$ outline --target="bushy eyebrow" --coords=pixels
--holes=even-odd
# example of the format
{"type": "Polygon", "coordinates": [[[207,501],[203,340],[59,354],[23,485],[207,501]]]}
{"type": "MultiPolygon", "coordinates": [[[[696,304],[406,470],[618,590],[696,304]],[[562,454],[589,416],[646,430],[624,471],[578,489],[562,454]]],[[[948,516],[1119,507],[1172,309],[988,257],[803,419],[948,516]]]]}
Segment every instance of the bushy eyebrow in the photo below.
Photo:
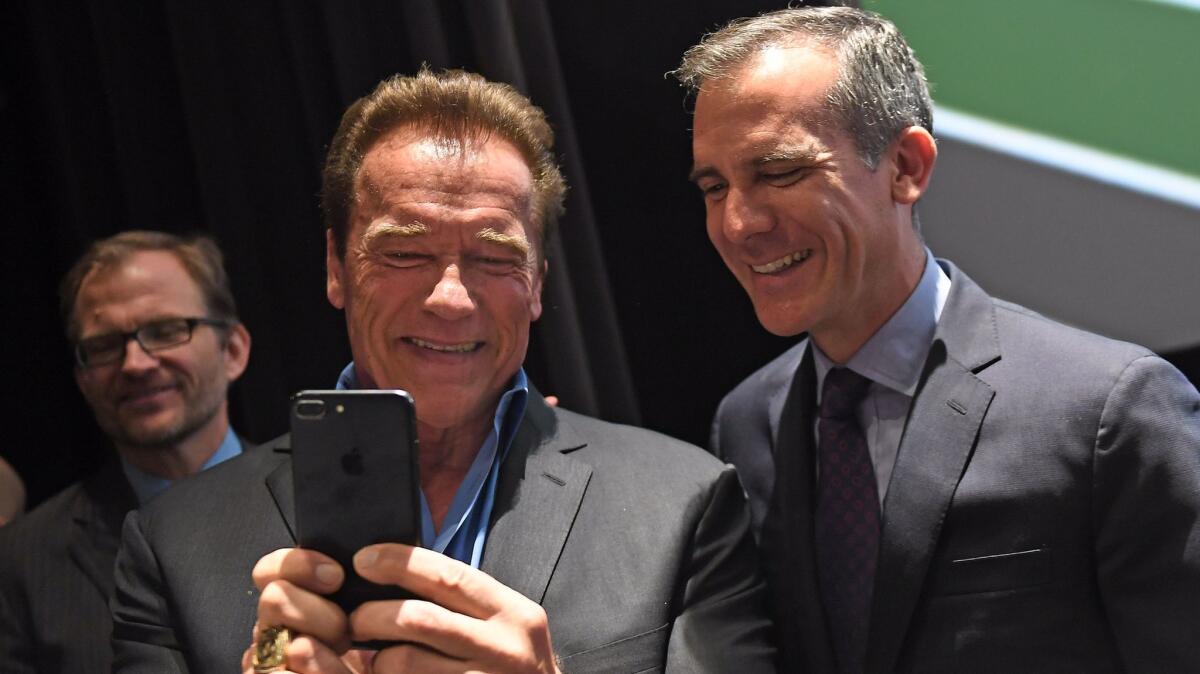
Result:
{"type": "Polygon", "coordinates": [[[363,236],[363,244],[369,246],[379,239],[386,237],[401,237],[410,238],[429,234],[431,230],[427,225],[415,220],[410,223],[402,225],[391,221],[376,222],[369,225],[363,236]]]}
{"type": "Polygon", "coordinates": [[[524,257],[528,258],[531,249],[528,241],[523,237],[502,233],[490,227],[486,227],[476,232],[475,237],[479,240],[507,247],[519,253],[524,257]]]}

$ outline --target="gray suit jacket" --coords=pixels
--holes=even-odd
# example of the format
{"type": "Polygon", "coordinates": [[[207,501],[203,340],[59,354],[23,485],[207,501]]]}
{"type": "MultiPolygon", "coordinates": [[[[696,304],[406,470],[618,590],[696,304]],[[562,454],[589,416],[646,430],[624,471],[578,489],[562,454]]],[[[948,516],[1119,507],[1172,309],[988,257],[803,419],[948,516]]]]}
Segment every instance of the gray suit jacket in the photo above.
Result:
{"type": "MultiPolygon", "coordinates": [[[[959,270],[942,261],[953,284],[909,415],[884,505],[881,543],[865,663],[866,671],[1027,672],[1198,671],[1200,661],[1200,395],[1176,369],[1144,349],[1063,326],[1016,305],[992,299],[959,270]]],[[[818,590],[813,552],[815,372],[803,342],[745,380],[722,402],[714,424],[714,450],[737,466],[750,495],[756,531],[760,537],[786,671],[835,671],[818,590]],[[794,475],[795,490],[774,490],[776,473],[794,475]]]]}
{"type": "MultiPolygon", "coordinates": [[[[493,577],[543,605],[548,613],[554,647],[566,672],[773,671],[764,595],[743,495],[734,471],[696,448],[647,431],[607,423],[546,406],[540,395],[531,394],[528,409],[501,470],[494,512],[481,567],[493,577]]],[[[117,589],[114,601],[114,642],[117,672],[228,672],[236,669],[249,640],[258,597],[249,576],[254,563],[268,551],[294,545],[293,495],[286,437],[181,484],[127,520],[117,567],[117,589]]]]}
{"type": "Polygon", "coordinates": [[[9,674],[40,672],[47,674],[93,674],[109,670],[111,621],[108,602],[113,586],[112,570],[124,515],[136,506],[136,499],[115,458],[92,476],[65,489],[30,513],[0,529],[0,673],[9,674]]]}

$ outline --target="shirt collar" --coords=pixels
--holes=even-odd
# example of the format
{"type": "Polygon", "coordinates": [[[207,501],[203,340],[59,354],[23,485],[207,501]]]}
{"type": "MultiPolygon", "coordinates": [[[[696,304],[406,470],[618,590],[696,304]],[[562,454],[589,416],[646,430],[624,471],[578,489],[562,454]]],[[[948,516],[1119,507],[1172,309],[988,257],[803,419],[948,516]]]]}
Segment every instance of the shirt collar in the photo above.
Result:
{"type": "Polygon", "coordinates": [[[338,390],[353,390],[359,388],[358,383],[357,376],[355,372],[355,364],[352,360],[342,371],[339,376],[335,388],[338,390]]]}
{"type": "MultiPolygon", "coordinates": [[[[151,498],[170,486],[173,481],[141,470],[122,458],[121,463],[122,469],[137,498],[139,505],[143,505],[151,498]]],[[[241,453],[243,448],[239,439],[230,426],[221,443],[216,450],[202,466],[200,470],[206,470],[241,453]]]]}
{"type": "Polygon", "coordinates": [[[478,567],[481,557],[500,467],[506,458],[511,441],[523,418],[528,396],[528,381],[523,369],[519,369],[513,379],[513,384],[501,397],[494,416],[492,428],[457,491],[440,530],[435,532],[428,505],[422,492],[422,535],[425,546],[478,567]]]}
{"type": "MultiPolygon", "coordinates": [[[[920,280],[908,299],[893,315],[858,351],[845,366],[877,383],[910,397],[914,395],[941,313],[949,293],[950,279],[937,263],[930,251],[925,248],[925,267],[920,280]]],[[[819,391],[825,374],[834,364],[812,341],[819,391]]]]}
{"type": "MultiPolygon", "coordinates": [[[[515,433],[515,429],[523,417],[528,395],[529,388],[527,376],[522,367],[518,369],[512,380],[510,386],[502,395],[494,417],[494,431],[499,434],[502,427],[507,428],[511,425],[510,434],[515,433]],[[514,416],[516,423],[509,424],[514,416]]],[[[350,390],[359,388],[358,380],[355,370],[355,364],[352,360],[340,373],[336,386],[337,390],[350,390]]]]}

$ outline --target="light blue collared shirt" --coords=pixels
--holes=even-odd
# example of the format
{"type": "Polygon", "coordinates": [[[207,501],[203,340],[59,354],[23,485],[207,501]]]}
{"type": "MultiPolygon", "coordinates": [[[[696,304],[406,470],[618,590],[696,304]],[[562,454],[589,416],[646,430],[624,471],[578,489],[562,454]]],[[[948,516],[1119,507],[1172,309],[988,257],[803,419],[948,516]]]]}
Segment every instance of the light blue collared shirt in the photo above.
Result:
{"type": "MultiPolygon", "coordinates": [[[[151,498],[170,486],[173,481],[142,471],[122,458],[121,463],[122,469],[137,498],[139,505],[143,505],[151,498]]],[[[202,465],[201,470],[205,470],[240,454],[243,449],[240,441],[231,426],[214,454],[202,465]]]]}
{"type": "MultiPolygon", "coordinates": [[[[494,416],[492,427],[455,495],[439,531],[435,531],[430,510],[423,491],[420,495],[422,518],[422,545],[426,547],[478,568],[481,560],[494,501],[499,472],[512,439],[523,418],[528,398],[528,381],[523,369],[518,369],[509,389],[502,395],[494,416]]],[[[353,361],[342,371],[337,384],[338,389],[358,389],[353,361]]]]}
{"type": "MultiPolygon", "coordinates": [[[[858,410],[858,417],[866,438],[875,472],[881,505],[883,504],[905,423],[934,335],[936,327],[950,290],[950,280],[926,247],[926,263],[921,279],[907,300],[896,312],[851,358],[845,366],[873,382],[858,410]]],[[[835,364],[810,340],[815,360],[817,380],[817,401],[819,405],[824,376],[835,364]]]]}

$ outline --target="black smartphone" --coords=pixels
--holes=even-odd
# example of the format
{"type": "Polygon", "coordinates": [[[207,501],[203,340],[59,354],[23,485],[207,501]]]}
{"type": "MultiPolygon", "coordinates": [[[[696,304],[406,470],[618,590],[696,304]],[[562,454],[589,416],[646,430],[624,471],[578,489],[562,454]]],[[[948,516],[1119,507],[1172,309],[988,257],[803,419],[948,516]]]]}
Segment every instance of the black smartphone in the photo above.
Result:
{"type": "Polygon", "coordinates": [[[417,446],[414,405],[411,396],[403,390],[305,390],[293,396],[290,416],[296,531],[299,546],[319,551],[335,559],[345,570],[345,581],[339,591],[329,597],[348,613],[364,601],[412,597],[400,587],[373,584],[359,577],[353,570],[352,556],[364,546],[386,542],[420,545],[421,523],[417,446]]]}

